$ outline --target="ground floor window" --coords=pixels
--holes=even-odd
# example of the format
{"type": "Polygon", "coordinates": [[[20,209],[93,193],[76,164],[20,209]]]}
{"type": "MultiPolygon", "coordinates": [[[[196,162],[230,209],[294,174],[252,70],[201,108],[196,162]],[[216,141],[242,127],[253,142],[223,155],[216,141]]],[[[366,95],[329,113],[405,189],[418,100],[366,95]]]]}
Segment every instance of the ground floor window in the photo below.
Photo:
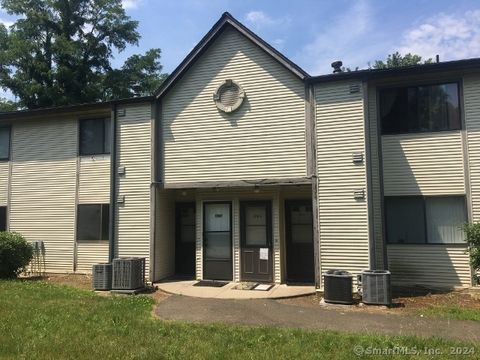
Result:
{"type": "Polygon", "coordinates": [[[430,197],[414,196],[406,196],[404,197],[385,197],[386,234],[388,243],[397,244],[447,244],[464,243],[464,236],[461,227],[467,220],[467,214],[465,196],[434,196],[430,197]]]}
{"type": "Polygon", "coordinates": [[[6,231],[7,229],[7,207],[0,207],[0,231],[6,231]]]}
{"type": "Polygon", "coordinates": [[[78,205],[77,218],[77,241],[88,240],[109,240],[109,204],[84,204],[78,205]]]}

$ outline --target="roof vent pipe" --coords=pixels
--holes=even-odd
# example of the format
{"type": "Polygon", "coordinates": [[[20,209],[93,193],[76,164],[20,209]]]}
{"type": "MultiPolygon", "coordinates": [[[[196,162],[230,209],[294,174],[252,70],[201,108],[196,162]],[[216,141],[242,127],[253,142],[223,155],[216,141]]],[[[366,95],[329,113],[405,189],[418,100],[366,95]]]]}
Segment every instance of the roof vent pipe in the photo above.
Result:
{"type": "Polygon", "coordinates": [[[440,58],[438,54],[436,56],[436,63],[439,63],[440,62],[440,58]]]}
{"type": "Polygon", "coordinates": [[[341,67],[342,67],[343,64],[342,61],[335,61],[331,63],[331,67],[332,66],[334,70],[333,69],[333,73],[341,73],[342,71],[341,67]]]}

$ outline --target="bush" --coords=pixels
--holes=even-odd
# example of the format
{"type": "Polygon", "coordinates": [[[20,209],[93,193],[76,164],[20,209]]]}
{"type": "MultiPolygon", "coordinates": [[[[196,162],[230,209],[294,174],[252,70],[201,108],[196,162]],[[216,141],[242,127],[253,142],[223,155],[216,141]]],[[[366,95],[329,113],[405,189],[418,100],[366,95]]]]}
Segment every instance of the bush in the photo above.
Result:
{"type": "Polygon", "coordinates": [[[0,232],[0,278],[14,278],[25,269],[32,259],[33,255],[33,248],[24,238],[21,234],[13,232],[0,232]]]}
{"type": "Polygon", "coordinates": [[[480,270],[480,223],[468,223],[463,225],[463,230],[466,237],[467,247],[467,251],[470,256],[470,263],[474,271],[474,276],[476,281],[478,282],[478,278],[477,275],[480,270]]]}

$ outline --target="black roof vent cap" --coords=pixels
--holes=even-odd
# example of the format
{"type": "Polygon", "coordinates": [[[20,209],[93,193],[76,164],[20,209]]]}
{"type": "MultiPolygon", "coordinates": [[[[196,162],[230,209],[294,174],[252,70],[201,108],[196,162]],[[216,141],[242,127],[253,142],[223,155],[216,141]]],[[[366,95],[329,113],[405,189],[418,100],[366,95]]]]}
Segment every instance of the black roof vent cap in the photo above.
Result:
{"type": "Polygon", "coordinates": [[[342,67],[343,64],[342,61],[335,61],[331,63],[331,67],[332,66],[334,70],[333,69],[333,73],[341,73],[342,71],[341,67],[342,67]]]}

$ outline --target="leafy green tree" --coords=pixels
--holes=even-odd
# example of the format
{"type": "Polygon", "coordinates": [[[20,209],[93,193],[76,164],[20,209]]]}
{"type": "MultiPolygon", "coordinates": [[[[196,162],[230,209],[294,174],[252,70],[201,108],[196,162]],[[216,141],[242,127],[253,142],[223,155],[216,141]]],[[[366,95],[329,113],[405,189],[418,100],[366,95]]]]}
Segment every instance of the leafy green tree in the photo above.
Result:
{"type": "Polygon", "coordinates": [[[398,51],[394,53],[389,55],[385,61],[381,60],[376,60],[371,68],[376,69],[382,69],[402,67],[414,65],[424,64],[428,64],[433,62],[431,58],[427,59],[422,62],[422,58],[421,56],[409,53],[402,56],[398,51]]]}
{"type": "Polygon", "coordinates": [[[4,98],[0,98],[0,112],[5,112],[14,111],[18,109],[18,104],[10,100],[4,98]]]}
{"type": "Polygon", "coordinates": [[[161,72],[160,49],[151,49],[144,55],[132,55],[120,69],[113,69],[111,63],[115,53],[124,51],[129,45],[137,45],[141,35],[137,32],[138,22],[131,19],[122,7],[121,0],[0,0],[0,6],[10,14],[19,18],[9,30],[0,25],[0,87],[10,90],[19,100],[19,107],[30,108],[57,106],[78,103],[92,102],[152,93],[160,84],[164,77],[161,72]]]}

